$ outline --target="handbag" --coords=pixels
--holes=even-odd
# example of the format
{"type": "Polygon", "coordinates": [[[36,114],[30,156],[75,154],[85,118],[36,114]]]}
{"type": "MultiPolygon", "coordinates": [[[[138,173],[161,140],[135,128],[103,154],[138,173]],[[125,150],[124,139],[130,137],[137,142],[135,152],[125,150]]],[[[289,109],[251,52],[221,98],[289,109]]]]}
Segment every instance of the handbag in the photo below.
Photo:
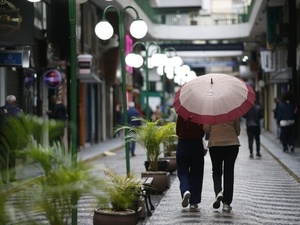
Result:
{"type": "Polygon", "coordinates": [[[293,125],[295,121],[293,120],[281,120],[280,122],[280,126],[283,127],[289,126],[293,125]]]}

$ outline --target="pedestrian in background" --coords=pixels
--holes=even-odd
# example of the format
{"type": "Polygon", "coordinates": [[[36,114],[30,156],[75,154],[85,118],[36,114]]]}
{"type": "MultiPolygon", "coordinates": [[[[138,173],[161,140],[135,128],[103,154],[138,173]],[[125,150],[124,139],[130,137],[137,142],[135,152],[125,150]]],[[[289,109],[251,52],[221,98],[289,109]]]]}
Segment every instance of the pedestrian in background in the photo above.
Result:
{"type": "Polygon", "coordinates": [[[186,207],[190,204],[190,209],[197,209],[198,205],[201,201],[202,188],[203,182],[204,160],[204,151],[203,144],[202,140],[204,136],[203,125],[194,123],[188,120],[184,120],[181,116],[178,115],[176,125],[176,133],[178,137],[178,142],[176,154],[177,166],[177,175],[180,182],[180,186],[179,186],[182,199],[182,207],[186,207]]]}
{"type": "MultiPolygon", "coordinates": [[[[120,101],[116,106],[116,122],[118,127],[124,124],[124,120],[123,115],[122,105],[120,101]]],[[[122,136],[122,132],[120,129],[116,134],[117,137],[121,137],[122,136]]]]}
{"type": "Polygon", "coordinates": [[[0,167],[2,180],[4,183],[17,181],[16,180],[16,154],[17,146],[13,146],[18,144],[17,140],[18,136],[18,132],[13,129],[14,134],[13,132],[15,142],[11,146],[11,142],[8,146],[6,141],[5,140],[5,134],[3,133],[7,124],[7,120],[11,118],[15,118],[22,115],[23,113],[22,109],[21,108],[17,106],[17,100],[15,96],[13,95],[8,95],[6,99],[6,102],[4,106],[0,107],[0,167]]]}
{"type": "MultiPolygon", "coordinates": [[[[133,102],[128,102],[128,124],[130,124],[132,126],[137,127],[141,125],[141,121],[137,120],[133,120],[135,119],[133,118],[140,117],[140,114],[137,108],[135,108],[135,103],[133,102]]],[[[130,148],[131,156],[135,156],[135,151],[136,143],[135,141],[131,141],[129,144],[130,148]]]]}
{"type": "Polygon", "coordinates": [[[294,153],[294,129],[297,110],[293,93],[289,91],[288,91],[283,94],[281,102],[279,105],[278,110],[277,122],[280,127],[281,131],[281,139],[284,153],[285,152],[289,150],[294,153]]]}
{"type": "Polygon", "coordinates": [[[152,121],[154,121],[158,120],[162,118],[162,111],[160,105],[158,105],[157,104],[156,109],[152,115],[152,121]]]}
{"type": "Polygon", "coordinates": [[[52,103],[52,108],[46,112],[48,115],[49,119],[53,119],[57,121],[58,122],[60,126],[54,131],[55,133],[52,141],[58,141],[62,143],[64,135],[68,117],[66,108],[65,106],[60,99],[55,95],[50,98],[50,102],[52,103]]]}
{"type": "Polygon", "coordinates": [[[277,127],[276,128],[276,138],[279,139],[280,139],[281,134],[279,133],[281,133],[280,128],[280,126],[277,121],[278,113],[278,112],[280,101],[278,98],[274,98],[275,109],[274,107],[273,111],[274,119],[275,119],[277,127]]]}
{"type": "Polygon", "coordinates": [[[260,122],[262,118],[263,120],[264,115],[262,107],[255,101],[254,105],[250,108],[250,110],[242,117],[246,118],[246,125],[248,140],[248,147],[250,151],[250,158],[253,158],[253,144],[255,138],[256,150],[256,155],[257,157],[261,157],[260,148],[260,141],[261,127],[260,122]]]}
{"type": "Polygon", "coordinates": [[[217,209],[220,207],[220,203],[223,202],[223,211],[228,211],[232,210],[231,204],[233,199],[234,181],[234,169],[235,163],[239,150],[240,143],[238,137],[240,134],[240,123],[238,119],[231,122],[221,124],[213,125],[203,125],[204,132],[209,133],[209,139],[208,144],[209,152],[212,164],[212,173],[214,188],[216,199],[213,204],[213,208],[217,209]],[[223,180],[223,186],[222,183],[222,176],[224,173],[223,180]]]}

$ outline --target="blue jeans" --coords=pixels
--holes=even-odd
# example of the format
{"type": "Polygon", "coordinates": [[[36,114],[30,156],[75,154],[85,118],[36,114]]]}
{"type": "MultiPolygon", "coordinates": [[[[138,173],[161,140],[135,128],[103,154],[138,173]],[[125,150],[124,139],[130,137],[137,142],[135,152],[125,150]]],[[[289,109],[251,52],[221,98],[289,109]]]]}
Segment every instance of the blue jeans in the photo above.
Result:
{"type": "Polygon", "coordinates": [[[203,183],[204,159],[204,152],[202,140],[195,139],[197,140],[179,140],[178,142],[176,154],[177,166],[177,175],[179,179],[180,183],[180,188],[181,196],[182,198],[185,191],[190,191],[191,195],[190,200],[190,204],[197,204],[201,202],[202,187],[203,183]]]}
{"type": "Polygon", "coordinates": [[[135,155],[135,150],[136,142],[134,141],[132,141],[129,143],[131,155],[135,155]]]}
{"type": "Polygon", "coordinates": [[[214,187],[215,197],[221,190],[222,192],[222,178],[223,172],[224,170],[223,183],[223,202],[230,205],[232,201],[233,197],[234,179],[234,169],[235,161],[237,157],[239,150],[239,146],[235,145],[236,146],[222,146],[210,147],[209,150],[210,155],[212,163],[212,172],[214,187]]]}

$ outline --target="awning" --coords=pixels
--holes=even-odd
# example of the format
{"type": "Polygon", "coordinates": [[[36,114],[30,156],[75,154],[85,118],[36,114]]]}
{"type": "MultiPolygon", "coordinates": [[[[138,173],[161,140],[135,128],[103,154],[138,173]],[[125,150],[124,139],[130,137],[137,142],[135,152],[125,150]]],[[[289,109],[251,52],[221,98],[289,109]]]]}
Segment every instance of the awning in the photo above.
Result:
{"type": "Polygon", "coordinates": [[[94,73],[89,73],[91,74],[77,74],[77,79],[79,79],[80,83],[102,83],[102,81],[98,76],[98,75],[94,73]]]}
{"type": "Polygon", "coordinates": [[[288,83],[292,78],[292,72],[291,68],[286,68],[282,69],[272,73],[270,73],[270,78],[267,82],[267,84],[278,83],[288,83]]]}

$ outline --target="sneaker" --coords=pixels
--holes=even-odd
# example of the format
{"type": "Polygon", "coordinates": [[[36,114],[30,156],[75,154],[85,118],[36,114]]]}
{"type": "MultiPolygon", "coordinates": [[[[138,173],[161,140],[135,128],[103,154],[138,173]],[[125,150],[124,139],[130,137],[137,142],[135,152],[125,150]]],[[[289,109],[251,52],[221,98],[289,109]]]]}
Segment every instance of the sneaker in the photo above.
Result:
{"type": "Polygon", "coordinates": [[[261,157],[261,154],[259,153],[256,154],[257,157],[261,157]]]}
{"type": "Polygon", "coordinates": [[[251,155],[248,157],[253,158],[253,154],[249,154],[251,155]]]}
{"type": "Polygon", "coordinates": [[[231,211],[232,209],[233,208],[229,205],[225,203],[223,205],[223,211],[231,211]]]}
{"type": "Polygon", "coordinates": [[[220,203],[223,199],[223,192],[221,192],[223,191],[219,192],[216,198],[216,200],[213,204],[213,208],[218,209],[220,207],[220,203]]]}
{"type": "Polygon", "coordinates": [[[191,195],[189,191],[186,191],[183,196],[182,203],[182,207],[187,207],[189,203],[189,200],[191,195]]]}
{"type": "Polygon", "coordinates": [[[190,209],[197,209],[198,208],[198,204],[190,204],[190,209]]]}
{"type": "Polygon", "coordinates": [[[290,151],[293,152],[294,152],[294,146],[292,145],[290,146],[289,147],[290,151]]]}

